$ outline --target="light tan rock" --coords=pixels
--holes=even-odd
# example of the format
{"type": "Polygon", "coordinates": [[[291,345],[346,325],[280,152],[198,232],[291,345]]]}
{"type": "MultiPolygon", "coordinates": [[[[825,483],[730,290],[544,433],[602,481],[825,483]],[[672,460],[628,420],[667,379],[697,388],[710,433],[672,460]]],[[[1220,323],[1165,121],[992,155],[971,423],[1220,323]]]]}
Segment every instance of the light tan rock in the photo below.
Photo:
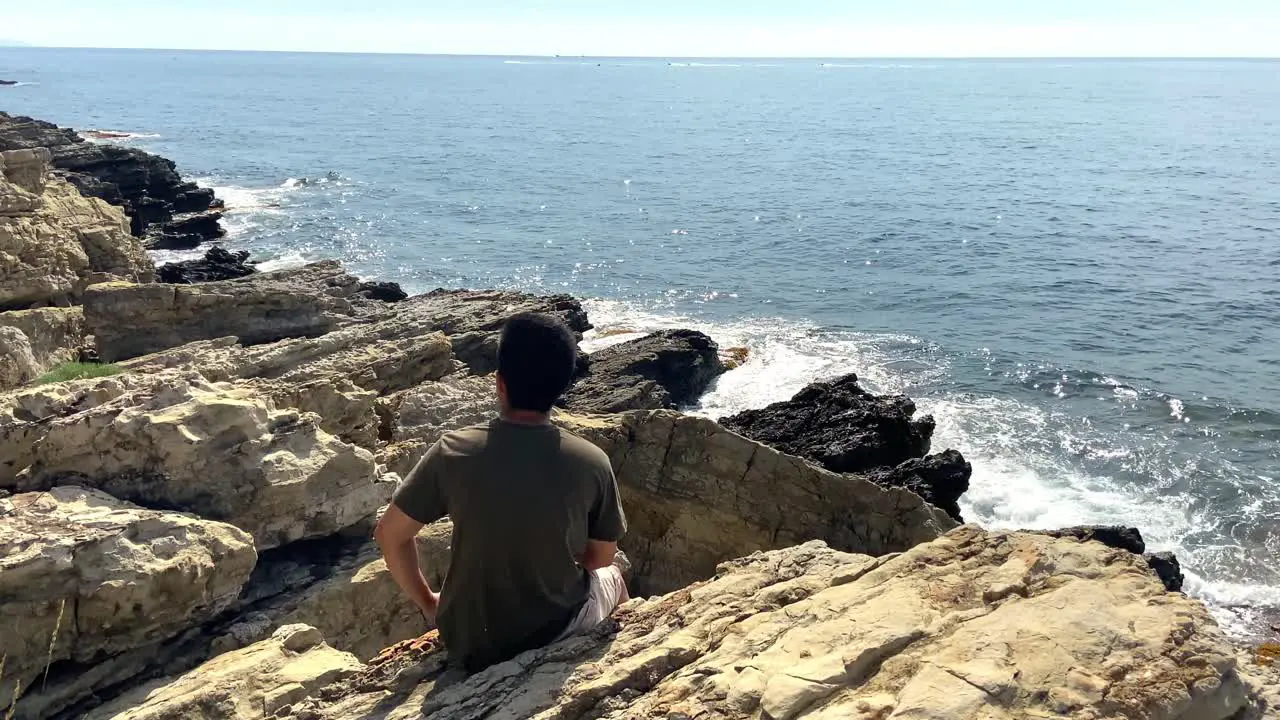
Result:
{"type": "Polygon", "coordinates": [[[486,422],[496,417],[499,411],[494,376],[453,376],[437,382],[429,382],[379,400],[378,407],[388,443],[380,452],[379,458],[389,469],[404,478],[429,447],[446,432],[486,422]]]}
{"type": "Polygon", "coordinates": [[[0,368],[5,365],[4,355],[16,356],[19,347],[27,347],[32,359],[30,369],[24,373],[10,373],[0,370],[0,390],[5,390],[33,380],[41,374],[62,363],[76,361],[86,340],[82,310],[77,307],[65,308],[45,308],[20,311],[0,312],[0,333],[5,333],[5,327],[23,335],[19,338],[11,332],[4,335],[8,340],[0,342],[0,368]]]}
{"type": "Polygon", "coordinates": [[[270,717],[307,697],[316,690],[353,674],[364,668],[354,656],[331,648],[317,629],[303,625],[291,625],[280,628],[268,639],[246,648],[216,657],[182,676],[153,682],[85,715],[85,720],[187,720],[192,717],[207,720],[259,720],[270,717]]]}
{"type": "Polygon", "coordinates": [[[41,149],[0,152],[0,309],[22,309],[38,304],[66,304],[91,283],[117,278],[150,283],[154,276],[154,267],[137,239],[130,235],[128,220],[120,210],[96,198],[87,198],[62,179],[48,175],[50,153],[41,149]]]}
{"type": "Polygon", "coordinates": [[[251,537],[233,526],[176,513],[146,510],[98,492],[76,487],[58,487],[46,492],[20,494],[0,501],[0,656],[6,657],[0,691],[0,707],[9,707],[17,683],[25,690],[16,706],[18,718],[41,717],[94,690],[61,664],[108,664],[112,655],[161,644],[181,632],[215,616],[234,601],[257,561],[251,537]],[[59,665],[51,679],[44,674],[51,664],[59,665]]]}
{"type": "Polygon", "coordinates": [[[300,539],[329,535],[373,515],[387,501],[398,479],[380,476],[371,453],[322,431],[318,415],[277,408],[259,389],[205,381],[194,373],[170,373],[92,385],[77,385],[67,395],[22,393],[10,401],[20,407],[45,402],[57,408],[80,392],[100,392],[104,401],[62,405],[52,416],[0,414],[0,488],[34,490],[65,482],[69,478],[141,504],[177,508],[231,523],[253,534],[260,551],[300,539]]]}
{"type": "Polygon", "coordinates": [[[26,334],[17,328],[0,325],[0,389],[12,388],[31,381],[39,375],[42,369],[34,354],[31,343],[26,334]]]}
{"type": "MultiPolygon", "coordinates": [[[[371,658],[390,645],[418,636],[426,630],[426,622],[421,613],[396,585],[376,545],[370,542],[363,551],[334,567],[326,578],[297,593],[288,593],[256,606],[253,611],[215,640],[215,649],[222,650],[237,648],[262,639],[279,626],[300,623],[316,627],[335,648],[352,653],[362,660],[371,658]]],[[[437,589],[442,587],[449,565],[452,530],[452,523],[446,519],[424,527],[417,537],[420,564],[427,579],[437,589]]]]}
{"type": "Polygon", "coordinates": [[[634,565],[640,593],[669,592],[711,575],[719,562],[746,554],[821,539],[842,550],[877,555],[901,551],[935,538],[956,525],[950,518],[909,491],[897,488],[883,488],[860,477],[833,473],[731,433],[712,421],[668,411],[639,411],[613,416],[589,417],[559,416],[557,422],[608,452],[619,481],[630,528],[623,545],[634,565]]]}
{"type": "Polygon", "coordinates": [[[445,655],[426,640],[374,659],[366,671],[322,689],[290,709],[296,720],[435,718],[634,718],[980,720],[1063,718],[1071,720],[1225,720],[1260,711],[1258,694],[1239,676],[1233,651],[1201,602],[1165,590],[1137,556],[1093,543],[1022,533],[1006,534],[966,527],[898,555],[878,559],[833,551],[817,541],[722,564],[715,579],[657,598],[629,603],[600,629],[524,655],[467,678],[445,672],[445,655]],[[1025,591],[994,601],[984,600],[984,590],[1015,577],[1025,591]]]}

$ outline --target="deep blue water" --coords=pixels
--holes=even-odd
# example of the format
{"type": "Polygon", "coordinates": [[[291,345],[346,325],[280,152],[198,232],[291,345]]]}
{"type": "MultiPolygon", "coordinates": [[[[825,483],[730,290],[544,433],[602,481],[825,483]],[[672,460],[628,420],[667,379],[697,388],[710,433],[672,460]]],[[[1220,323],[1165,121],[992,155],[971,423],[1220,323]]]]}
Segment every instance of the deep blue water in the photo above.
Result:
{"type": "Polygon", "coordinates": [[[26,84],[0,90],[0,108],[68,125],[139,132],[130,142],[169,157],[229,200],[229,241],[277,264],[337,256],[358,272],[424,290],[443,285],[565,291],[589,298],[596,324],[636,329],[689,324],[752,350],[751,362],[727,376],[697,410],[715,415],[784,398],[810,380],[853,370],[878,389],[908,392],[940,420],[936,447],[957,446],[976,464],[966,515],[991,527],[1036,527],[1107,521],[1139,525],[1155,548],[1176,550],[1190,572],[1190,589],[1211,601],[1231,628],[1244,633],[1280,606],[1280,205],[1280,61],[709,61],[534,59],[2,49],[0,75],[26,84]]]}

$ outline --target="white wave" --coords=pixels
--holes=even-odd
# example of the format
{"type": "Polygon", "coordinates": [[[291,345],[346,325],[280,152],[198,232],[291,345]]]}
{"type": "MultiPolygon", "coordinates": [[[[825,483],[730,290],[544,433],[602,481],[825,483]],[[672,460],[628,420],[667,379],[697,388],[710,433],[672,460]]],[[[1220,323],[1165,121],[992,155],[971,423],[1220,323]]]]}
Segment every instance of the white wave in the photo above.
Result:
{"type": "Polygon", "coordinates": [[[256,265],[259,271],[266,272],[295,268],[306,264],[312,261],[304,252],[298,251],[292,251],[276,257],[259,263],[256,265]]]}
{"type": "MultiPolygon", "coordinates": [[[[1136,450],[1128,444],[1142,440],[1101,435],[1085,421],[1015,399],[959,393],[945,389],[949,369],[944,358],[928,353],[922,343],[907,336],[828,331],[784,319],[761,318],[716,322],[624,302],[595,300],[584,303],[595,329],[587,333],[581,346],[588,353],[659,329],[688,328],[707,333],[723,347],[747,347],[748,361],[721,377],[690,412],[716,418],[787,399],[809,383],[855,372],[873,392],[905,392],[915,399],[920,412],[935,416],[934,448],[960,450],[974,467],[969,490],[960,500],[965,518],[992,529],[1046,529],[1084,524],[1128,525],[1140,528],[1150,551],[1173,551],[1183,564],[1189,593],[1206,601],[1224,626],[1237,637],[1248,637],[1269,613],[1280,611],[1280,587],[1201,578],[1195,570],[1218,567],[1221,558],[1203,540],[1220,532],[1211,514],[1193,510],[1189,499],[1082,470],[1070,458],[1083,457],[1101,463],[1132,457],[1136,450]]],[[[1125,395],[1133,390],[1114,380],[1106,383],[1125,395]]],[[[1168,401],[1175,418],[1180,407],[1168,401]]]]}
{"type": "Polygon", "coordinates": [[[201,258],[205,255],[207,248],[199,248],[187,250],[152,250],[148,253],[155,265],[159,266],[170,263],[179,262],[201,258]]]}
{"type": "Polygon", "coordinates": [[[86,129],[77,133],[84,140],[95,143],[126,143],[139,140],[159,138],[160,134],[150,133],[141,133],[121,130],[99,129],[86,129]]]}

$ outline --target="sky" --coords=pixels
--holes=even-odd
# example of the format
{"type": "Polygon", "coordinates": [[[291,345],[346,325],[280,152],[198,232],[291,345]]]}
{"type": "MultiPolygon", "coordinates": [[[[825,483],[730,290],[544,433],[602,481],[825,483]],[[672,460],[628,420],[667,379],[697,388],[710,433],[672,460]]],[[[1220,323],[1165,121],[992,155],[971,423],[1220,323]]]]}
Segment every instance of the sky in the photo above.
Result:
{"type": "Polygon", "coordinates": [[[35,3],[0,1],[0,37],[43,46],[465,54],[711,57],[1280,57],[1280,0],[795,0],[367,0],[361,1],[327,0],[64,0],[35,3]]]}

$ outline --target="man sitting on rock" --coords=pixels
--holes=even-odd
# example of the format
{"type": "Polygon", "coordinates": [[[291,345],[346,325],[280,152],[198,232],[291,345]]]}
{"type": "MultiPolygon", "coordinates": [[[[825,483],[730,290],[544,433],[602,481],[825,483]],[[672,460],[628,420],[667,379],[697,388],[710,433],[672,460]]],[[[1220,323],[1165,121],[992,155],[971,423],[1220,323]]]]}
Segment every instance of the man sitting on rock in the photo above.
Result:
{"type": "Polygon", "coordinates": [[[500,339],[496,385],[502,415],[488,424],[447,433],[431,448],[403,482],[379,522],[375,535],[394,579],[439,630],[452,661],[472,672],[598,625],[628,596],[621,570],[613,563],[626,523],[610,461],[605,453],[590,443],[549,423],[551,408],[573,379],[577,352],[575,339],[563,322],[545,315],[521,314],[507,321],[500,339]],[[414,538],[422,526],[449,515],[454,523],[451,564],[440,594],[433,591],[421,571],[414,538]]]}

